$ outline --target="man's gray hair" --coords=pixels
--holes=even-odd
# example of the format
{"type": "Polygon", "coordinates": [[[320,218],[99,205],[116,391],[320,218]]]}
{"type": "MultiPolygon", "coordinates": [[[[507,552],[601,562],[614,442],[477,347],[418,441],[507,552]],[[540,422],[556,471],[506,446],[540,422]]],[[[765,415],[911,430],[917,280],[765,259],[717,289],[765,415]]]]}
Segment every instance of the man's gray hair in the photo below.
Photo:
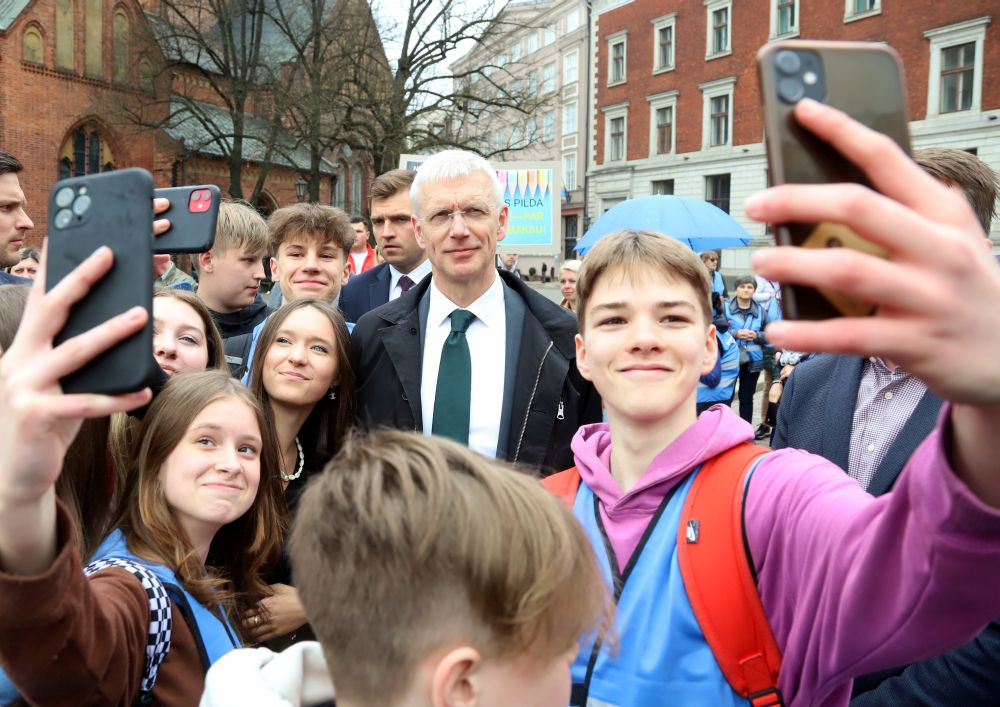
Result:
{"type": "Polygon", "coordinates": [[[411,205],[415,214],[419,213],[419,197],[421,190],[425,184],[472,175],[477,172],[485,174],[489,179],[493,189],[497,206],[501,206],[503,202],[504,186],[500,183],[495,170],[486,159],[474,153],[461,150],[446,150],[432,156],[420,165],[410,190],[411,205]]]}

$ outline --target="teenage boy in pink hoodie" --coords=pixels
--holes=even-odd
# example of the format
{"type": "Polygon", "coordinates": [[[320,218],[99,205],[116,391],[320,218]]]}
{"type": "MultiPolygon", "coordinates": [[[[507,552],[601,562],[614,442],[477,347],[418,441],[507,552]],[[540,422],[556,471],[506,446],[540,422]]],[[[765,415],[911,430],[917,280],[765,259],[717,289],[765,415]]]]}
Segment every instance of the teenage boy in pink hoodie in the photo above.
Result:
{"type": "MultiPolygon", "coordinates": [[[[846,249],[778,249],[758,254],[753,269],[769,279],[837,289],[880,305],[872,318],[772,323],[767,338],[780,349],[878,355],[900,363],[947,401],[936,429],[915,453],[892,493],[873,499],[831,462],[795,449],[771,452],[756,463],[744,491],[744,541],[765,616],[782,655],[777,684],[786,705],[848,705],[853,676],[925,658],[965,643],[1000,613],[1000,480],[995,439],[1000,420],[1000,328],[982,326],[982,302],[1000,302],[1000,269],[981,245],[982,231],[964,198],[927,175],[888,140],[830,108],[804,100],[795,109],[799,122],[862,167],[880,193],[857,185],[780,186],[753,197],[744,205],[748,216],[768,223],[827,221],[846,224],[891,253],[886,261],[846,249]]],[[[710,282],[699,258],[671,238],[626,232],[607,236],[588,255],[579,277],[577,359],[580,372],[595,383],[607,409],[608,423],[583,426],[572,443],[581,482],[572,507],[591,540],[618,603],[618,650],[584,639],[573,670],[573,704],[610,706],[780,704],[774,694],[748,700],[730,689],[694,616],[677,561],[680,508],[695,471],[715,456],[754,437],[753,428],[722,405],[695,416],[698,378],[713,367],[717,347],[709,309],[710,282]]]]}

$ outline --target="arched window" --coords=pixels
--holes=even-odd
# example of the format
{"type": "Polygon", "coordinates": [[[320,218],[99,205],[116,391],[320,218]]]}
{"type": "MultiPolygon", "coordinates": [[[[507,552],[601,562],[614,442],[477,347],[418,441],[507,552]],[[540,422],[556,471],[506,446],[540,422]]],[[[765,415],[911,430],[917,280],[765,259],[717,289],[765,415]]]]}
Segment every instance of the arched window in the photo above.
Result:
{"type": "Polygon", "coordinates": [[[152,91],[154,87],[154,78],[152,64],[148,59],[143,58],[140,61],[138,66],[139,70],[139,79],[141,88],[148,91],[152,91]]]}
{"type": "Polygon", "coordinates": [[[24,30],[23,41],[23,61],[40,64],[44,63],[44,41],[41,33],[38,27],[34,25],[30,25],[24,30]]]}
{"type": "Polygon", "coordinates": [[[128,83],[129,51],[129,22],[127,14],[123,9],[119,8],[115,12],[113,20],[113,81],[117,83],[128,83]]]}
{"type": "Polygon", "coordinates": [[[73,0],[56,0],[56,65],[60,68],[71,70],[75,69],[74,59],[73,0]]]}
{"type": "Polygon", "coordinates": [[[111,149],[106,140],[102,138],[101,131],[96,124],[88,123],[78,127],[74,132],[67,137],[61,148],[58,169],[60,179],[88,174],[94,174],[115,169],[115,160],[111,149]]]}
{"type": "Polygon", "coordinates": [[[360,213],[363,211],[362,198],[362,167],[359,165],[352,165],[351,172],[350,208],[353,213],[360,213]]]}

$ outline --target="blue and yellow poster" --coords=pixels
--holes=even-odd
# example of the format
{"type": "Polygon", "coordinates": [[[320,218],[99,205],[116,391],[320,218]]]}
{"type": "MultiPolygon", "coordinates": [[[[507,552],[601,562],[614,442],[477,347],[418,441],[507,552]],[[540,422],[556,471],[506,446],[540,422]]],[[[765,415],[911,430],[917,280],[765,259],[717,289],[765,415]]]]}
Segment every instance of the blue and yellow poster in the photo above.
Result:
{"type": "Polygon", "coordinates": [[[505,248],[527,246],[531,248],[520,252],[538,252],[535,248],[555,248],[555,227],[559,205],[556,165],[535,163],[530,165],[510,163],[497,170],[498,179],[505,188],[504,199],[509,208],[509,218],[506,238],[500,244],[505,248]]]}

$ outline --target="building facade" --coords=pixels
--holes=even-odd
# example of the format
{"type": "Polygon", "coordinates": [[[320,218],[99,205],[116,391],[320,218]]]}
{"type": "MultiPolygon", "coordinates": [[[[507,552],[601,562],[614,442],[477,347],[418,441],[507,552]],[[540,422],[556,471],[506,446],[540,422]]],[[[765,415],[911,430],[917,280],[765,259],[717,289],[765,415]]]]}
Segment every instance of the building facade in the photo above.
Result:
{"type": "Polygon", "coordinates": [[[589,150],[586,108],[590,101],[586,70],[588,59],[587,3],[582,0],[522,0],[508,4],[495,21],[496,32],[452,66],[453,73],[460,74],[469,70],[481,71],[486,79],[502,85],[515,97],[522,95],[532,102],[533,110],[525,114],[509,109],[489,117],[481,116],[467,128],[481,152],[497,163],[552,161],[559,165],[562,183],[555,186],[561,196],[556,252],[544,255],[523,255],[518,262],[523,275],[533,266],[539,273],[543,262],[551,266],[568,257],[574,257],[572,249],[582,232],[586,155],[589,150]]]}
{"type": "MultiPolygon", "coordinates": [[[[48,191],[57,179],[126,167],[143,167],[152,173],[157,187],[212,182],[226,192],[231,177],[223,146],[201,132],[194,121],[164,121],[161,127],[148,127],[168,115],[174,105],[171,96],[203,97],[204,112],[218,111],[215,122],[227,119],[218,99],[209,92],[207,79],[197,69],[180,67],[157,74],[149,47],[149,23],[159,10],[156,0],[9,0],[0,3],[0,147],[16,155],[26,168],[21,180],[36,227],[28,240],[37,245],[46,232],[48,191]],[[139,106],[148,111],[142,122],[126,119],[123,106],[139,106]]],[[[364,212],[365,194],[372,170],[365,156],[348,152],[330,155],[321,163],[320,201],[364,212]]],[[[308,153],[285,150],[266,172],[257,205],[264,214],[298,199],[297,181],[310,175],[308,153]]],[[[239,178],[244,195],[249,196],[260,178],[261,156],[250,130],[239,178]]]]}
{"type": "MultiPolygon", "coordinates": [[[[710,200],[732,214],[762,244],[771,241],[766,227],[746,219],[740,206],[746,197],[768,185],[755,57],[758,48],[770,41],[789,38],[888,42],[901,56],[905,71],[913,147],[941,146],[968,149],[1000,171],[1000,19],[996,0],[964,0],[960,3],[941,3],[928,0],[838,0],[827,2],[800,0],[677,0],[660,4],[620,0],[596,5],[592,37],[594,102],[589,111],[595,137],[590,158],[588,218],[595,218],[622,199],[651,194],[675,194],[710,200]]],[[[727,252],[730,267],[749,268],[749,251],[727,252]]],[[[993,239],[1000,237],[1000,225],[994,222],[993,239]]]]}

